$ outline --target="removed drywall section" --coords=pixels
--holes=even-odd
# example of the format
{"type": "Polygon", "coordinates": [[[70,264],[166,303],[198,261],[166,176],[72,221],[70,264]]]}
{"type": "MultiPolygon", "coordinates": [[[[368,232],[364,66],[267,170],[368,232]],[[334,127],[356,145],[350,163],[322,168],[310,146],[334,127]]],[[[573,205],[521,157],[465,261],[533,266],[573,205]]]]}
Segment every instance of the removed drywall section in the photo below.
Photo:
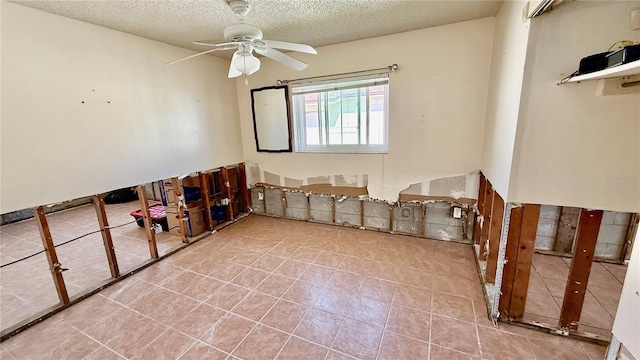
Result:
{"type": "Polygon", "coordinates": [[[335,200],[335,223],[338,224],[348,225],[361,226],[361,201],[356,198],[348,198],[345,196],[335,200]]]}
{"type": "Polygon", "coordinates": [[[424,209],[422,205],[418,203],[398,203],[393,208],[393,231],[400,233],[416,235],[420,235],[425,233],[424,224],[424,209]]]}
{"type": "Polygon", "coordinates": [[[480,176],[478,170],[467,174],[436,179],[412,184],[407,188],[400,192],[400,199],[408,201],[413,200],[436,199],[478,199],[479,177],[480,176]]]}
{"type": "Polygon", "coordinates": [[[364,206],[364,228],[370,229],[386,231],[390,229],[390,204],[386,202],[372,201],[364,201],[363,208],[364,206]]]}
{"type": "Polygon", "coordinates": [[[594,257],[603,259],[620,260],[622,250],[626,239],[627,232],[631,218],[631,213],[604,211],[604,212],[597,239],[597,243],[594,257]]]}
{"type": "Polygon", "coordinates": [[[265,213],[266,210],[264,204],[264,199],[265,189],[261,187],[253,187],[250,191],[251,197],[252,211],[255,213],[265,213]]]}
{"type": "Polygon", "coordinates": [[[460,213],[461,218],[455,218],[451,216],[452,212],[452,208],[451,204],[444,202],[426,203],[426,220],[424,233],[426,237],[447,240],[452,240],[463,241],[467,240],[463,234],[467,234],[467,224],[463,218],[462,211],[460,213]]]}
{"type": "Polygon", "coordinates": [[[331,195],[310,194],[308,198],[309,200],[310,211],[310,215],[309,219],[315,221],[333,223],[333,205],[334,199],[331,195]]]}
{"type": "Polygon", "coordinates": [[[561,207],[549,205],[542,205],[540,209],[540,213],[536,235],[535,244],[535,249],[552,251],[554,249],[555,241],[557,233],[561,207]]]}
{"type": "Polygon", "coordinates": [[[286,217],[301,220],[306,220],[308,216],[308,209],[309,203],[306,194],[302,192],[292,192],[288,191],[284,193],[286,204],[286,217]]]}
{"type": "Polygon", "coordinates": [[[283,200],[284,195],[283,190],[276,188],[264,188],[265,206],[265,213],[268,214],[278,216],[284,216],[285,214],[283,200]]]}
{"type": "Polygon", "coordinates": [[[270,187],[280,187],[293,190],[300,190],[306,192],[312,192],[326,194],[342,195],[350,197],[367,196],[368,192],[367,188],[368,178],[367,174],[347,175],[333,175],[319,176],[302,179],[294,179],[277,174],[261,169],[259,165],[254,163],[250,163],[246,165],[249,170],[247,172],[247,180],[249,185],[253,186],[258,184],[270,187]]]}

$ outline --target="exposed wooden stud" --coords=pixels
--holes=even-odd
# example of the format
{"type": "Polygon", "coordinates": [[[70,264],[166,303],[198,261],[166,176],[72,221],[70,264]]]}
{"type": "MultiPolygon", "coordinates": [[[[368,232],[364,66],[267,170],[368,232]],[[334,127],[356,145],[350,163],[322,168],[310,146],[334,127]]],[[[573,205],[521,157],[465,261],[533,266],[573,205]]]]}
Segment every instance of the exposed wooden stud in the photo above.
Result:
{"type": "Polygon", "coordinates": [[[176,198],[177,204],[176,208],[177,210],[177,216],[182,243],[188,243],[188,233],[186,219],[184,211],[185,201],[182,193],[182,189],[179,182],[177,177],[172,177],[171,181],[174,193],[176,198]]]}
{"type": "Polygon", "coordinates": [[[497,269],[498,254],[500,245],[503,217],[504,219],[504,208],[505,204],[502,198],[498,193],[494,191],[494,198],[492,206],[492,212],[490,224],[489,243],[489,253],[487,257],[487,263],[485,277],[485,282],[494,283],[497,269]]]}
{"type": "Polygon", "coordinates": [[[627,257],[629,249],[630,249],[635,237],[637,231],[638,231],[640,219],[640,214],[634,213],[631,217],[624,244],[620,254],[620,258],[619,259],[621,263],[625,261],[627,257]]]}
{"type": "Polygon", "coordinates": [[[501,316],[509,317],[509,311],[513,289],[514,281],[520,237],[524,207],[522,206],[518,206],[510,209],[510,220],[507,238],[507,244],[505,254],[505,262],[503,270],[501,289],[501,295],[499,301],[499,312],[501,316]]]}
{"type": "Polygon", "coordinates": [[[485,189],[484,210],[482,214],[483,216],[483,222],[482,227],[480,232],[479,255],[480,260],[486,260],[488,255],[486,251],[487,240],[489,239],[490,230],[492,213],[493,205],[494,191],[490,183],[487,181],[485,189]]]}
{"type": "Polygon", "coordinates": [[[240,180],[239,180],[241,188],[241,194],[243,201],[244,208],[243,211],[245,213],[249,213],[251,205],[251,197],[249,193],[249,187],[248,189],[246,169],[245,163],[239,163],[239,172],[240,180]]]}
{"type": "Polygon", "coordinates": [[[110,231],[103,198],[101,194],[93,196],[93,201],[102,236],[106,255],[110,270],[111,275],[114,279],[119,276],[119,269],[112,239],[110,231]]]}
{"type": "Polygon", "coordinates": [[[144,185],[140,185],[137,187],[137,191],[141,207],[146,236],[147,236],[151,259],[156,259],[159,257],[158,252],[157,245],[155,237],[155,233],[152,228],[152,221],[149,210],[149,205],[144,185]]]}
{"type": "Polygon", "coordinates": [[[332,223],[335,223],[336,215],[336,200],[334,196],[330,196],[330,200],[332,209],[332,223]]]}
{"type": "Polygon", "coordinates": [[[209,185],[209,178],[210,174],[205,172],[199,172],[198,174],[200,186],[200,191],[203,204],[204,208],[205,220],[205,225],[208,230],[211,231],[213,230],[212,215],[211,207],[213,206],[211,202],[211,193],[209,185]]]}
{"type": "Polygon", "coordinates": [[[359,199],[360,207],[360,225],[363,230],[365,228],[365,224],[364,205],[364,201],[363,199],[359,199]]]}
{"type": "Polygon", "coordinates": [[[282,216],[285,217],[287,216],[287,211],[286,213],[287,207],[286,193],[284,189],[282,191],[281,203],[282,207],[282,216]]]}
{"type": "MultiPolygon", "coordinates": [[[[486,177],[482,173],[480,174],[479,187],[477,206],[478,214],[483,215],[485,207],[484,205],[485,199],[485,194],[487,183],[486,177]]],[[[480,244],[481,231],[479,222],[474,222],[473,239],[475,244],[480,244]]]]}
{"type": "MultiPolygon", "coordinates": [[[[227,220],[232,222],[233,218],[233,212],[231,200],[231,195],[228,168],[222,166],[221,171],[222,193],[223,197],[227,199],[228,203],[226,205],[227,220]]],[[[266,203],[265,205],[265,213],[266,211],[266,203]]],[[[266,193],[265,196],[266,198],[266,193]]]]}
{"type": "Polygon", "coordinates": [[[566,254],[571,254],[579,218],[580,214],[580,208],[570,207],[562,207],[558,223],[558,228],[554,245],[554,251],[566,254]]]}
{"type": "Polygon", "coordinates": [[[425,204],[423,202],[421,205],[421,215],[420,230],[418,233],[418,235],[423,236],[425,236],[426,232],[426,218],[427,218],[426,214],[427,208],[425,204]]]}
{"type": "Polygon", "coordinates": [[[540,205],[534,204],[524,204],[517,249],[517,257],[515,260],[515,266],[513,278],[513,283],[508,317],[512,319],[522,319],[524,312],[533,257],[534,252],[536,235],[540,212],[540,205]]]}
{"type": "Polygon", "coordinates": [[[309,194],[305,194],[306,198],[305,206],[306,208],[306,220],[311,220],[311,212],[310,203],[309,194]]]}
{"type": "Polygon", "coordinates": [[[392,234],[394,231],[394,205],[389,205],[389,230],[392,234]]]}
{"type": "Polygon", "coordinates": [[[58,259],[54,244],[44,211],[43,207],[41,206],[34,209],[34,215],[38,229],[40,233],[44,249],[46,254],[50,269],[60,302],[65,305],[69,305],[69,297],[62,273],[64,271],[58,259]]]}
{"type": "Polygon", "coordinates": [[[559,327],[571,331],[577,330],[584,301],[597,240],[599,230],[603,214],[603,210],[589,210],[583,209],[580,214],[572,260],[564,296],[560,317],[559,327]]]}

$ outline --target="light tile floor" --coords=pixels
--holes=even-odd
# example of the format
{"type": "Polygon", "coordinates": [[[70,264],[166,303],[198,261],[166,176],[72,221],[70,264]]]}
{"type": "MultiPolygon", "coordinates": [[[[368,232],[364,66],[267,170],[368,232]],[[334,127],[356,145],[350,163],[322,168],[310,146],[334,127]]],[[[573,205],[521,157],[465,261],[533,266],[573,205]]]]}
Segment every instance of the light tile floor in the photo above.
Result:
{"type": "Polygon", "coordinates": [[[605,347],[508,325],[495,329],[488,320],[471,246],[288,220],[268,218],[254,215],[222,230],[0,344],[0,358],[8,359],[294,359],[603,359],[605,347]]]}
{"type": "MultiPolygon", "coordinates": [[[[530,275],[530,281],[525,308],[525,320],[533,320],[557,326],[559,320],[571,259],[551,255],[535,254],[530,275]]],[[[581,315],[579,329],[580,331],[598,334],[609,339],[622,288],[627,266],[607,263],[593,262],[587,287],[587,292],[581,315]]]]}
{"type": "MultiPolygon", "coordinates": [[[[57,304],[58,299],[45,254],[41,254],[24,261],[0,269],[0,328],[5,329],[18,323],[33,315],[57,304]]],[[[99,284],[111,277],[105,253],[101,233],[96,233],[56,248],[58,258],[63,268],[69,269],[63,273],[69,295],[73,296],[97,288],[99,284]]],[[[44,249],[34,218],[0,227],[0,263],[5,264],[44,249]]],[[[47,215],[47,219],[54,243],[58,244],[99,229],[95,210],[92,203],[47,215]]],[[[124,226],[112,229],[111,233],[121,274],[133,269],[151,258],[144,229],[139,227],[135,222],[124,226]]],[[[129,223],[134,219],[129,213],[140,208],[138,200],[127,203],[106,205],[107,217],[111,227],[129,223]]],[[[182,244],[179,237],[164,232],[156,235],[159,253],[164,254],[182,244]]]]}

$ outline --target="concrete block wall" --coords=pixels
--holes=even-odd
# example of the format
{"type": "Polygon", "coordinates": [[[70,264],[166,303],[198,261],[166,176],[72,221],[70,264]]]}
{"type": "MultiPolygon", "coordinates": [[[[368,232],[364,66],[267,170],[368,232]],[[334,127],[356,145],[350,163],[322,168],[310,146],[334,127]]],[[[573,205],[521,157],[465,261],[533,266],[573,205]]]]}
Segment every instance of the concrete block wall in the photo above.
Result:
{"type": "Polygon", "coordinates": [[[420,235],[425,233],[423,228],[424,220],[424,211],[421,204],[409,203],[404,204],[399,204],[394,206],[393,213],[394,220],[393,223],[393,231],[407,234],[420,235]]]}
{"type": "Polygon", "coordinates": [[[457,219],[451,216],[451,208],[450,204],[444,202],[426,203],[426,213],[425,236],[432,238],[436,238],[448,240],[456,240],[460,241],[464,240],[462,228],[464,219],[457,219]]]}
{"type": "Polygon", "coordinates": [[[364,226],[369,229],[382,230],[388,230],[390,227],[390,204],[386,202],[364,201],[364,226]]]}
{"type": "MultiPolygon", "coordinates": [[[[616,260],[620,258],[628,230],[631,219],[631,213],[604,211],[596,245],[595,258],[601,259],[616,260]]],[[[545,251],[553,251],[558,229],[558,225],[562,208],[562,206],[542,205],[536,235],[535,249],[545,251]]]]}
{"type": "Polygon", "coordinates": [[[338,224],[348,225],[361,226],[361,209],[360,200],[356,198],[342,198],[335,201],[335,223],[338,224]]]}
{"type": "Polygon", "coordinates": [[[561,207],[549,205],[542,205],[540,211],[540,215],[536,234],[535,249],[540,250],[553,250],[558,228],[558,223],[561,211],[561,207]]]}
{"type": "Polygon", "coordinates": [[[310,194],[308,198],[310,207],[310,220],[332,223],[332,197],[328,195],[310,194]]]}
{"type": "Polygon", "coordinates": [[[467,205],[460,205],[465,216],[461,219],[456,219],[451,216],[451,205],[448,201],[410,202],[401,201],[393,203],[365,198],[347,197],[326,194],[306,193],[299,190],[291,190],[260,185],[252,188],[251,193],[254,213],[303,220],[318,222],[390,232],[394,232],[436,239],[471,242],[474,218],[472,209],[467,205]],[[467,237],[463,235],[463,225],[468,229],[467,237]]]}
{"type": "Polygon", "coordinates": [[[595,257],[606,259],[619,259],[623,248],[632,214],[618,212],[604,211],[596,245],[595,257]]]}

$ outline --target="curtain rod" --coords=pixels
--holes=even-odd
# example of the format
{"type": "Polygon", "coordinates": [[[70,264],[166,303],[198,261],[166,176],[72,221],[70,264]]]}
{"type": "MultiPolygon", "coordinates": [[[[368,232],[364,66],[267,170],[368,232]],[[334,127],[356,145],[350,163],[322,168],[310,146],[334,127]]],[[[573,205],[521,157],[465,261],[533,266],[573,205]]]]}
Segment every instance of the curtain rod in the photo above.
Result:
{"type": "Polygon", "coordinates": [[[351,72],[336,74],[320,76],[311,77],[303,78],[288,80],[276,80],[276,85],[280,86],[281,85],[286,85],[289,83],[298,81],[309,80],[332,77],[347,75],[352,75],[382,70],[395,71],[399,68],[397,64],[393,64],[386,67],[359,71],[351,72]]]}

